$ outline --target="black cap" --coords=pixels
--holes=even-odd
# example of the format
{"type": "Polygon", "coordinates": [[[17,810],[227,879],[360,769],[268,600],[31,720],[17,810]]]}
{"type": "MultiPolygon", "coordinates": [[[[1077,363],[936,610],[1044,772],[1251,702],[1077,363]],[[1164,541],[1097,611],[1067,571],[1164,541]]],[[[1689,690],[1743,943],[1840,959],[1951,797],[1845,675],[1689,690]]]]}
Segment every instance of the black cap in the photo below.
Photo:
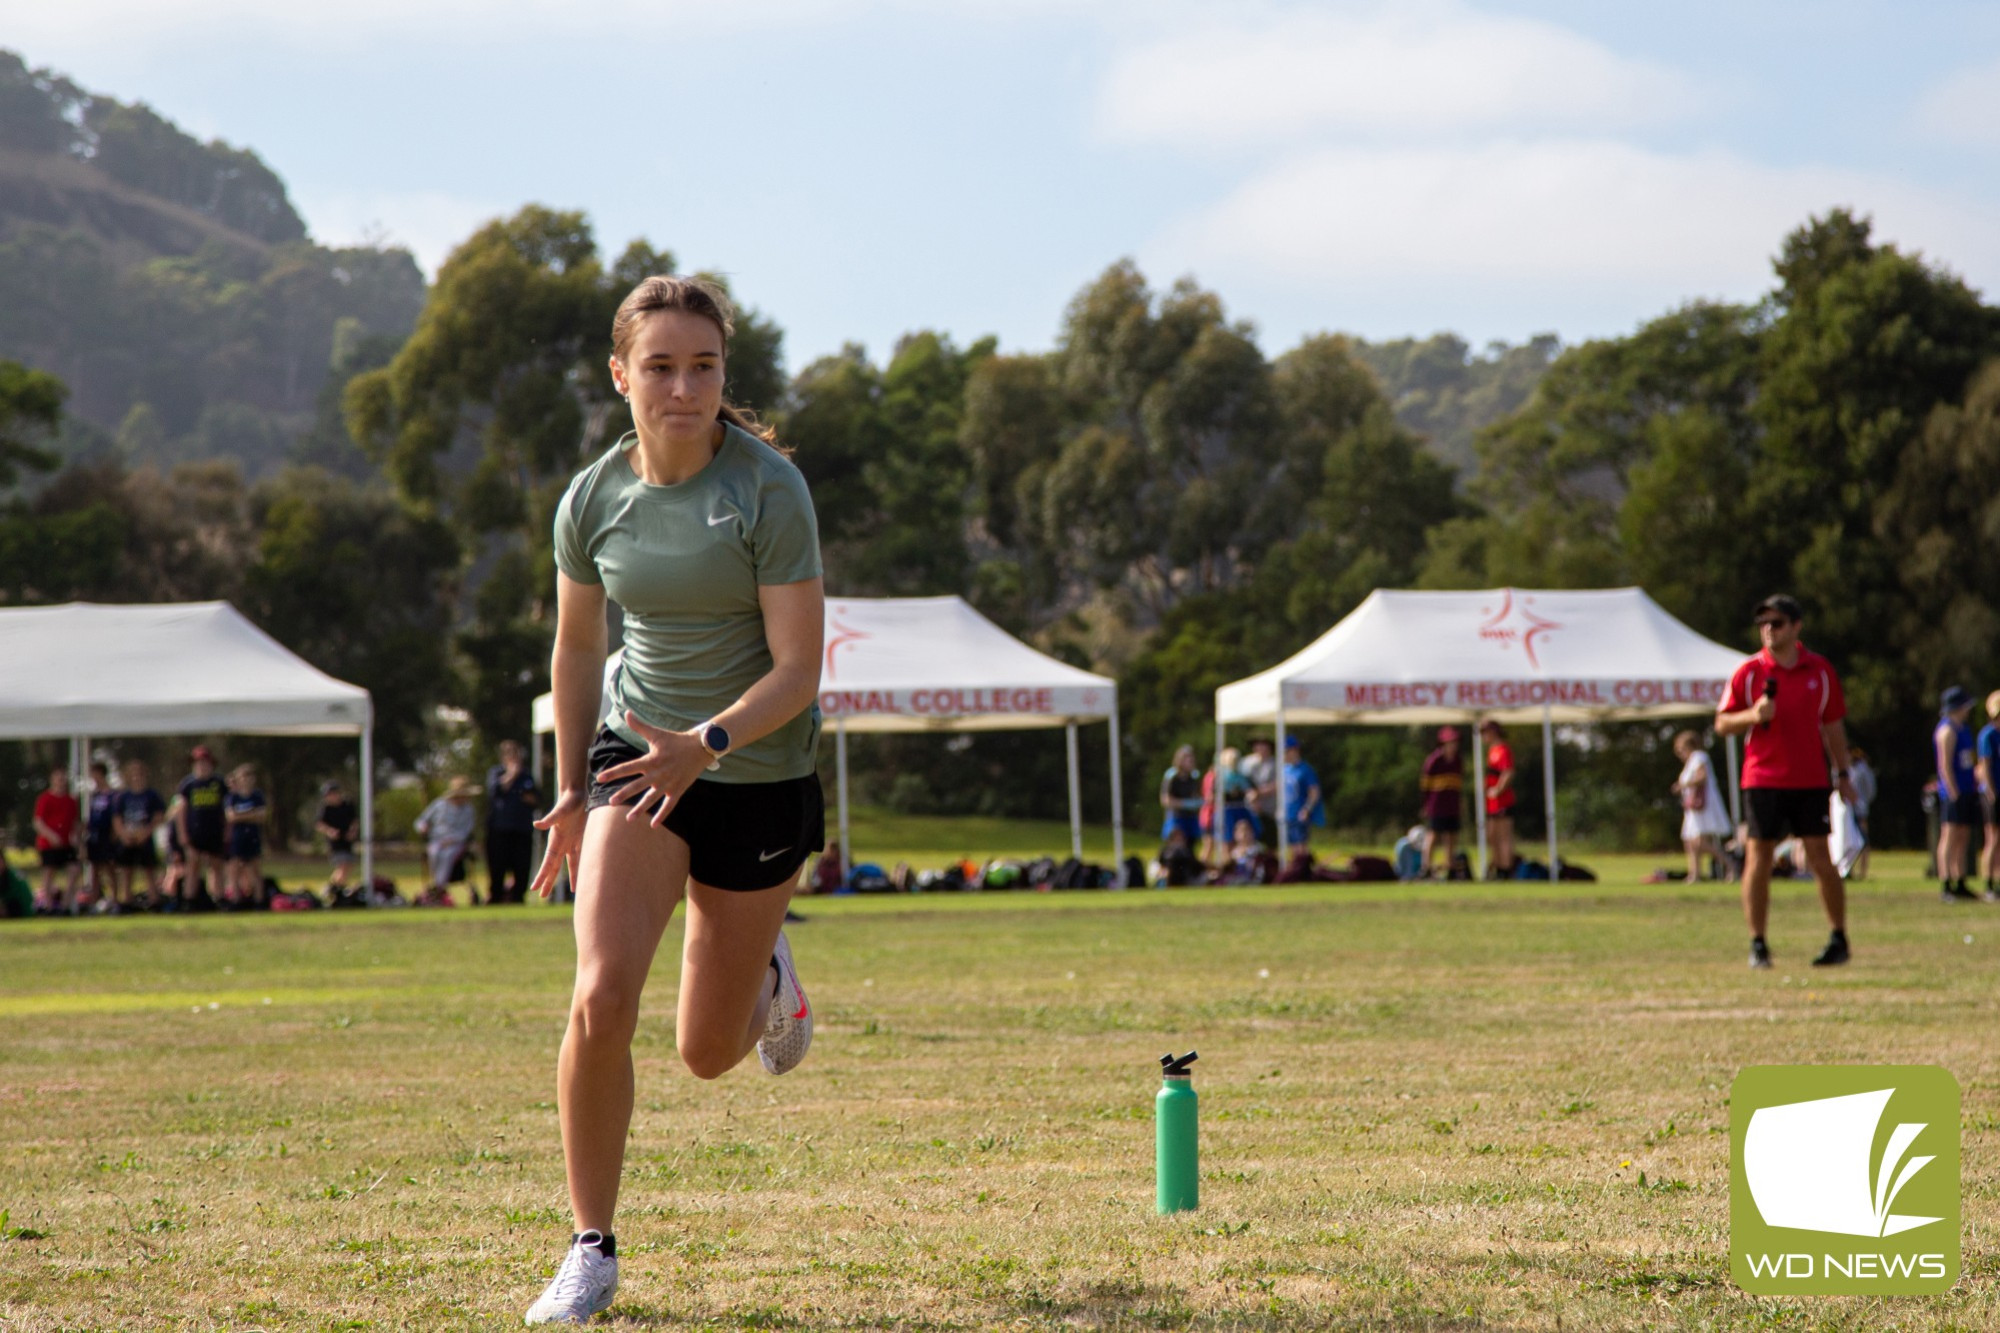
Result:
{"type": "Polygon", "coordinates": [[[1803,620],[1803,611],[1798,601],[1790,595],[1781,593],[1768,596],[1759,603],[1753,612],[1753,620],[1768,612],[1776,613],[1792,623],[1803,620]]]}
{"type": "Polygon", "coordinates": [[[1960,686],[1954,685],[1947,688],[1940,694],[1940,714],[1948,714],[1970,706],[1974,701],[1971,694],[1960,686]]]}

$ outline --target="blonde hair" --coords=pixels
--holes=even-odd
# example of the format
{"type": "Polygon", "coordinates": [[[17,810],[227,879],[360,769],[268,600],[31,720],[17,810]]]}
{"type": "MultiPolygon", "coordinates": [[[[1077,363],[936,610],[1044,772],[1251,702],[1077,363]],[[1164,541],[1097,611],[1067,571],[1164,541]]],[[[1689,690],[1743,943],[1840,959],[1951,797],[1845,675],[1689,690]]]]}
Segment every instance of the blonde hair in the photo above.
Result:
{"type": "Polygon", "coordinates": [[[1985,705],[1989,718],[2000,719],[2000,690],[1996,690],[1988,695],[1985,705]]]}
{"type": "MultiPolygon", "coordinates": [[[[710,320],[721,333],[725,355],[734,330],[734,307],[720,286],[703,278],[656,274],[640,281],[619,304],[612,323],[612,353],[623,361],[629,354],[639,328],[647,315],[667,311],[686,313],[710,320]]],[[[721,419],[767,444],[776,444],[776,431],[758,421],[753,411],[723,401],[719,414],[721,419]]]]}

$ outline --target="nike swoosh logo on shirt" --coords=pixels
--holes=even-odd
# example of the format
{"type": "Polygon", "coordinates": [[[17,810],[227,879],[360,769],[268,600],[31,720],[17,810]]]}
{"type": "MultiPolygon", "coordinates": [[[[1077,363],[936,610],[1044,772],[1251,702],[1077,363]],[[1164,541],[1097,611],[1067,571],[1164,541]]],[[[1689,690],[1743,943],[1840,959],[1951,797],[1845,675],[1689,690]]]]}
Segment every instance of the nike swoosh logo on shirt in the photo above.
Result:
{"type": "Polygon", "coordinates": [[[767,862],[783,854],[790,849],[786,847],[764,854],[760,854],[758,859],[760,863],[767,862]]]}
{"type": "Polygon", "coordinates": [[[707,520],[708,526],[719,526],[740,516],[732,513],[715,516],[710,516],[707,520]]]}

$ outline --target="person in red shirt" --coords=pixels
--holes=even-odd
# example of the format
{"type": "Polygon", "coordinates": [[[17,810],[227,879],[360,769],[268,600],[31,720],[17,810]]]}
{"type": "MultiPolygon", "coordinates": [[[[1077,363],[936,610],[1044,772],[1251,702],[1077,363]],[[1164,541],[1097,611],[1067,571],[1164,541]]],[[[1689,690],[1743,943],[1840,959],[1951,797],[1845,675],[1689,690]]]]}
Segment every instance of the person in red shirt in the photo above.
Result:
{"type": "Polygon", "coordinates": [[[1796,835],[1816,881],[1832,934],[1826,947],[1812,962],[1816,967],[1843,964],[1851,957],[1845,929],[1844,887],[1828,851],[1830,794],[1836,781],[1845,802],[1855,801],[1844,725],[1845,699],[1833,666],[1802,644],[1803,613],[1796,599],[1781,594],[1765,598],[1754,614],[1764,648],[1736,670],[1715,719],[1718,734],[1746,736],[1743,780],[1747,819],[1747,852],[1742,883],[1745,916],[1752,935],[1750,966],[1761,969],[1772,966],[1765,938],[1774,852],[1779,841],[1796,835]]]}
{"type": "Polygon", "coordinates": [[[81,823],[79,802],[70,791],[68,772],[59,768],[51,770],[48,788],[36,798],[33,814],[36,844],[43,869],[42,904],[39,910],[51,913],[75,914],[82,869],[78,853],[81,823]],[[66,872],[65,890],[59,899],[55,889],[58,870],[66,872]]]}
{"type": "Polygon", "coordinates": [[[1485,761],[1485,796],[1488,831],[1492,848],[1492,867],[1502,877],[1511,876],[1515,863],[1513,810],[1516,803],[1515,764],[1500,724],[1490,718],[1480,724],[1480,736],[1488,745],[1485,761]]]}

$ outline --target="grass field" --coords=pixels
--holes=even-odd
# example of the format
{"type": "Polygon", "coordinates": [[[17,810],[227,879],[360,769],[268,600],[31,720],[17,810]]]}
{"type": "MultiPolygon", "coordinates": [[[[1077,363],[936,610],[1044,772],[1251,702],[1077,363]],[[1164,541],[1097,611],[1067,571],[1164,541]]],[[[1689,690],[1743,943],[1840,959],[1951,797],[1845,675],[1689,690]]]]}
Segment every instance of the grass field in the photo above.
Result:
{"type": "MultiPolygon", "coordinates": [[[[2000,908],[1940,906],[1903,855],[1854,892],[1855,964],[1829,976],[1803,966],[1824,933],[1808,885],[1781,886],[1771,934],[1779,968],[1750,974],[1732,889],[1638,886],[1639,869],[1672,858],[1592,858],[1608,876],[1598,886],[1390,886],[809,899],[793,936],[820,1022],[813,1057],[783,1081],[748,1066],[707,1085],[677,1067],[670,1028],[678,941],[662,952],[636,1054],[641,1088],[619,1229],[625,1281],[613,1324],[635,1328],[1994,1328],[2000,1319],[1988,1225],[2000,1219],[2000,1068],[1991,1034],[2000,968],[2000,908]],[[1938,1062],[1964,1085],[1965,1277],[1950,1296],[1894,1301],[1752,1299],[1732,1287],[1727,1268],[1727,1086],[1741,1066],[1777,1062],[1938,1062]],[[1160,1052],[1200,1048],[1204,1207],[1168,1220],[1152,1214],[1150,1106],[1160,1052]]],[[[0,935],[0,1327],[12,1330],[466,1329],[513,1326],[557,1260],[568,1229],[553,1108],[553,1066],[573,956],[564,909],[7,922],[0,935]]]]}

